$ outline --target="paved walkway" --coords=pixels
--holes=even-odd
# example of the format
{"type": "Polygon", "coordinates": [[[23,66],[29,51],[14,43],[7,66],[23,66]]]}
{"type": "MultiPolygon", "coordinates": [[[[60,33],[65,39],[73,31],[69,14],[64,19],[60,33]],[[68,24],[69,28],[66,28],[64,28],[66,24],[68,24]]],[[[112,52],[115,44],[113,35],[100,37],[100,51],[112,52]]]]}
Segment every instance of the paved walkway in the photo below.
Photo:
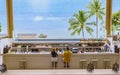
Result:
{"type": "Polygon", "coordinates": [[[120,75],[120,72],[117,73],[112,71],[111,69],[97,69],[92,72],[89,72],[84,69],[49,69],[47,70],[9,70],[5,73],[4,74],[0,74],[1,75],[120,75]]]}

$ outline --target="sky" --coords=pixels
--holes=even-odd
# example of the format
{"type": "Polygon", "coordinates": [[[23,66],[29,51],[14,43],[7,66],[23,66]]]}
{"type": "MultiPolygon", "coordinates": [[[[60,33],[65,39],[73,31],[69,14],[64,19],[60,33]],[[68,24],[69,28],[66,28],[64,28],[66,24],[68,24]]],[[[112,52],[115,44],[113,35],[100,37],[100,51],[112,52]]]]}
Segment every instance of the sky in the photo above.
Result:
{"type": "MultiPolygon", "coordinates": [[[[76,13],[80,10],[89,10],[86,7],[88,6],[88,2],[92,2],[94,0],[13,0],[13,4],[14,22],[14,34],[23,33],[31,33],[40,34],[44,34],[48,36],[48,38],[82,38],[82,35],[76,35],[72,36],[70,35],[70,31],[68,31],[69,25],[68,20],[74,16],[72,15],[76,13]]],[[[0,0],[0,22],[2,25],[2,32],[0,33],[7,33],[7,29],[6,14],[6,8],[5,1],[7,0],[0,0]]],[[[120,0],[113,0],[113,6],[114,4],[113,11],[114,12],[120,9],[120,0]]],[[[103,37],[103,35],[104,29],[103,31],[99,31],[99,37],[103,37]]],[[[91,38],[89,34],[86,31],[85,33],[85,37],[87,38],[91,38]]],[[[104,0],[99,0],[103,3],[103,7],[105,7],[106,1],[104,0]]],[[[93,32],[93,37],[96,37],[95,33],[97,32],[93,32]]],[[[90,21],[96,19],[92,17],[90,21]]],[[[92,26],[92,28],[96,31],[95,27],[92,26]]]]}

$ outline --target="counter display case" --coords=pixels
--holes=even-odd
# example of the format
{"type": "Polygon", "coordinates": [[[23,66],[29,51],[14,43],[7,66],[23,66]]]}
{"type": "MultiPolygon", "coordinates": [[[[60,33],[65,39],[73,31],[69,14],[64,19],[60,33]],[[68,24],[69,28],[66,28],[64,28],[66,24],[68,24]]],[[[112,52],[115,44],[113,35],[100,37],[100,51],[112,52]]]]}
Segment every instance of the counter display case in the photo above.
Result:
{"type": "Polygon", "coordinates": [[[12,46],[9,52],[10,53],[16,53],[20,52],[24,53],[28,52],[26,53],[33,52],[40,52],[44,51],[47,52],[51,52],[49,51],[53,48],[56,48],[58,51],[65,50],[65,47],[68,46],[69,46],[71,50],[76,49],[78,49],[78,51],[83,52],[99,52],[103,51],[101,49],[101,47],[103,47],[105,40],[106,39],[102,40],[94,39],[89,39],[85,40],[84,38],[84,40],[80,39],[30,39],[32,40],[28,39],[18,39],[12,42],[12,46]]]}

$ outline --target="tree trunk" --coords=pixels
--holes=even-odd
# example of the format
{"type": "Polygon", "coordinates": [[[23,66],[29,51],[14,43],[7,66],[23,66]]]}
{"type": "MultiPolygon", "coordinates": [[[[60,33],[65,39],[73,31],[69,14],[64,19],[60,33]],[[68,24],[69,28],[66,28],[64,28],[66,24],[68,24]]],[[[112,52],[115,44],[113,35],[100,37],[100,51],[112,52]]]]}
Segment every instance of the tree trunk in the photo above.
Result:
{"type": "MultiPolygon", "coordinates": [[[[84,33],[84,28],[82,28],[82,33],[84,41],[85,40],[84,33]]],[[[83,53],[85,51],[85,47],[83,47],[83,53]]]]}
{"type": "Polygon", "coordinates": [[[98,17],[96,15],[96,38],[98,38],[98,17]]]}
{"type": "Polygon", "coordinates": [[[82,30],[83,40],[84,38],[84,27],[82,30]]]}

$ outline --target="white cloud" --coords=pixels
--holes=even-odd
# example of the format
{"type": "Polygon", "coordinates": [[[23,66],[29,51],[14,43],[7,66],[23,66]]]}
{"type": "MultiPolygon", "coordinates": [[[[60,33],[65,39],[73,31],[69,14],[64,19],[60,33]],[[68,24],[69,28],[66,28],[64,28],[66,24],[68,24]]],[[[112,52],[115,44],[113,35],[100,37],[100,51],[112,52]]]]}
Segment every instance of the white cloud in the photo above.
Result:
{"type": "Polygon", "coordinates": [[[46,20],[62,20],[62,17],[46,17],[46,20]]]}
{"type": "Polygon", "coordinates": [[[64,20],[69,18],[67,17],[47,17],[39,16],[35,16],[33,20],[39,22],[37,21],[48,20],[52,20],[50,21],[59,20],[64,20]]]}
{"type": "Polygon", "coordinates": [[[40,21],[44,19],[43,18],[42,16],[34,16],[36,17],[32,20],[36,21],[40,21]]]}

